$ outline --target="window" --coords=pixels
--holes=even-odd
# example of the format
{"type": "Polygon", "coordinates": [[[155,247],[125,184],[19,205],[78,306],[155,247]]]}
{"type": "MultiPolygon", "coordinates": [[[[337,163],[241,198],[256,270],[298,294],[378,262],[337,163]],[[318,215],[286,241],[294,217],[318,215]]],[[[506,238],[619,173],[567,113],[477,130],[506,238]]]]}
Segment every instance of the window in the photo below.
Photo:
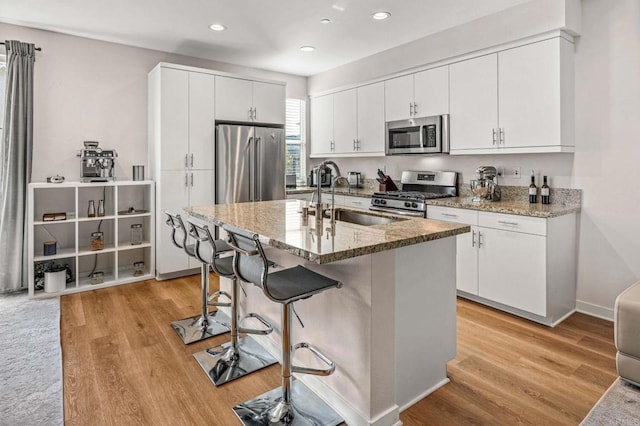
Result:
{"type": "Polygon", "coordinates": [[[296,174],[296,181],[300,184],[306,185],[306,144],[305,137],[306,133],[305,116],[305,101],[298,99],[286,99],[286,124],[285,128],[286,142],[286,163],[285,174],[296,174]]]}

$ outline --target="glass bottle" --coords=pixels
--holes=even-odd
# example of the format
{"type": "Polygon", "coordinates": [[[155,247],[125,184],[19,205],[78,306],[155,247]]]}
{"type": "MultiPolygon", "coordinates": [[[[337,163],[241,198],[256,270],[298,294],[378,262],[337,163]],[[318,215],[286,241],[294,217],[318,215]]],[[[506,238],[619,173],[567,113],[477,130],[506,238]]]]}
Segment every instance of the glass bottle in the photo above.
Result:
{"type": "Polygon", "coordinates": [[[99,202],[97,214],[98,217],[102,217],[105,216],[105,211],[104,200],[99,200],[99,202]]]}
{"type": "Polygon", "coordinates": [[[96,216],[96,214],[94,200],[89,200],[88,210],[87,212],[87,216],[91,218],[96,216]]]}
{"type": "Polygon", "coordinates": [[[541,188],[541,198],[542,204],[550,204],[550,189],[547,182],[547,176],[543,176],[543,184],[541,188]]]}
{"type": "Polygon", "coordinates": [[[142,244],[143,236],[142,228],[142,224],[132,224],[131,227],[131,245],[137,245],[142,244]]]}
{"type": "Polygon", "coordinates": [[[537,188],[535,184],[535,177],[532,171],[531,179],[531,183],[528,190],[529,198],[529,203],[533,204],[537,203],[537,188]]]}

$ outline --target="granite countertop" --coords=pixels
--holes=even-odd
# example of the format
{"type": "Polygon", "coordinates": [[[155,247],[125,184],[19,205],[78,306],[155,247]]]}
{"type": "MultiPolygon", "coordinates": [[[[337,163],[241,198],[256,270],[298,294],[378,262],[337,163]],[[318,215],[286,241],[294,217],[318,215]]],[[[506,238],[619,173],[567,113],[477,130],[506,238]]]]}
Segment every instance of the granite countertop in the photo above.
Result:
{"type": "Polygon", "coordinates": [[[482,201],[478,203],[471,201],[472,197],[454,197],[450,198],[435,199],[426,201],[428,205],[459,208],[489,212],[510,214],[546,218],[556,217],[580,211],[580,204],[572,203],[543,204],[539,203],[535,204],[529,204],[527,200],[510,200],[491,202],[493,201],[482,201]]]}
{"type": "MultiPolygon", "coordinates": [[[[336,186],[335,190],[335,194],[353,196],[357,197],[370,198],[376,190],[372,188],[351,188],[349,191],[349,188],[345,186],[336,186]]],[[[295,188],[286,188],[286,194],[297,194],[312,193],[316,191],[316,187],[299,187],[295,188]]],[[[322,194],[332,193],[330,187],[322,187],[322,194]]]]}
{"type": "MultiPolygon", "coordinates": [[[[309,215],[305,223],[300,210],[309,203],[301,200],[278,200],[272,201],[213,205],[188,208],[187,211],[194,216],[216,225],[228,224],[260,235],[269,245],[318,264],[322,264],[444,238],[471,231],[469,226],[452,223],[419,218],[410,218],[377,212],[372,215],[404,219],[388,224],[365,226],[339,221],[335,221],[335,233],[331,235],[331,221],[325,218],[322,224],[316,224],[315,216],[309,215]]],[[[345,210],[359,210],[350,208],[345,210]]]]}

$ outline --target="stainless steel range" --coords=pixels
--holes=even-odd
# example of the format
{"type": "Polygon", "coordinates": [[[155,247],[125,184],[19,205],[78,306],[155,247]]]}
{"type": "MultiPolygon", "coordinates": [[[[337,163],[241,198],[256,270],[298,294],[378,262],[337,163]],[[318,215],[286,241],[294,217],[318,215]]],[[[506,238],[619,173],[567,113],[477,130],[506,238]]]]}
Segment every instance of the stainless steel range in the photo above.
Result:
{"type": "Polygon", "coordinates": [[[457,196],[457,173],[446,171],[403,171],[401,181],[403,190],[399,191],[376,192],[372,195],[370,210],[374,210],[397,213],[406,215],[426,217],[426,213],[427,209],[426,200],[431,199],[457,196]]]}

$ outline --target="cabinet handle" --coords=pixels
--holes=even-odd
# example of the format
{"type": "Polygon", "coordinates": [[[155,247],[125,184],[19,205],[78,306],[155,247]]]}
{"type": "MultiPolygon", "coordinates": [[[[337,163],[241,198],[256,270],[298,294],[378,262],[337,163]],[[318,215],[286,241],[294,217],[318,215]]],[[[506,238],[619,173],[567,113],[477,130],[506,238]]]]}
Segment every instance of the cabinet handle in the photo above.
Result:
{"type": "Polygon", "coordinates": [[[497,139],[497,130],[498,129],[494,128],[492,130],[492,144],[495,145],[496,145],[497,139]]]}
{"type": "Polygon", "coordinates": [[[188,175],[189,174],[185,173],[185,187],[188,187],[188,175]]]}
{"type": "Polygon", "coordinates": [[[448,213],[442,213],[442,215],[448,217],[457,218],[458,216],[459,215],[448,213]]]}
{"type": "Polygon", "coordinates": [[[500,137],[499,144],[503,144],[504,146],[505,140],[505,135],[504,128],[500,128],[499,134],[500,132],[500,137]]]}
{"type": "Polygon", "coordinates": [[[476,232],[474,231],[472,231],[472,247],[475,247],[475,244],[476,240],[475,242],[476,232]]]}
{"type": "Polygon", "coordinates": [[[188,154],[185,154],[185,163],[184,161],[185,168],[188,168],[188,154]]]}
{"type": "Polygon", "coordinates": [[[413,109],[413,103],[410,102],[410,116],[412,116],[414,114],[413,109]]]}
{"type": "Polygon", "coordinates": [[[194,164],[194,156],[193,152],[190,156],[190,167],[193,168],[194,164]]]}
{"type": "Polygon", "coordinates": [[[413,105],[414,115],[417,115],[418,113],[418,106],[415,102],[413,105]]]}
{"type": "Polygon", "coordinates": [[[330,143],[330,150],[333,152],[335,148],[335,144],[333,140],[331,140],[330,143]]]}
{"type": "Polygon", "coordinates": [[[360,142],[362,142],[358,139],[356,139],[356,146],[358,151],[359,151],[361,147],[360,146],[360,142]]]}
{"type": "Polygon", "coordinates": [[[478,248],[481,248],[482,246],[482,234],[479,230],[478,232],[478,248]]]}
{"type": "Polygon", "coordinates": [[[502,220],[498,220],[498,223],[506,225],[517,226],[520,224],[516,222],[514,222],[506,221],[502,220]]]}
{"type": "Polygon", "coordinates": [[[254,107],[253,110],[253,119],[256,120],[257,118],[257,107],[254,107]]]}
{"type": "Polygon", "coordinates": [[[194,183],[194,179],[193,174],[192,172],[190,177],[191,179],[191,187],[193,187],[194,183]]]}
{"type": "Polygon", "coordinates": [[[356,139],[353,139],[353,149],[355,152],[356,148],[356,139]]]}

